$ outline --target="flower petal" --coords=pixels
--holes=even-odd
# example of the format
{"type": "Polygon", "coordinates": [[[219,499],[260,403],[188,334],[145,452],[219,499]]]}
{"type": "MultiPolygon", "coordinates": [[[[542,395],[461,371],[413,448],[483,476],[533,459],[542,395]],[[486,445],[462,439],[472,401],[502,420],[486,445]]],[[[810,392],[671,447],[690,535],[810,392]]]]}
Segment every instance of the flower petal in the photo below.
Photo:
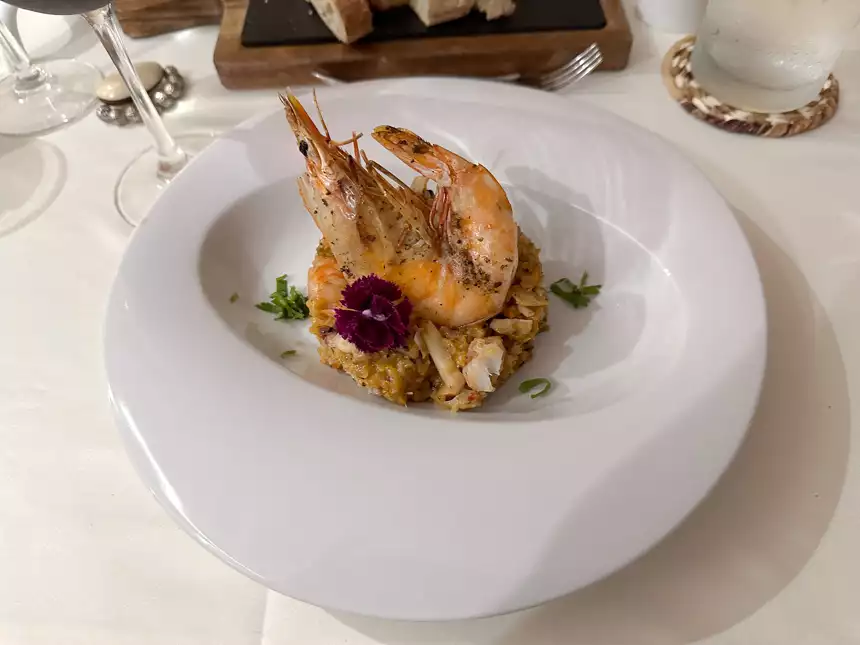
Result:
{"type": "Polygon", "coordinates": [[[373,295],[377,295],[393,302],[399,300],[402,294],[400,290],[395,284],[380,278],[374,275],[368,275],[357,280],[345,288],[342,294],[342,304],[348,308],[357,309],[363,309],[367,308],[373,295]]]}
{"type": "Polygon", "coordinates": [[[335,328],[338,334],[351,341],[358,334],[358,324],[363,317],[360,312],[344,309],[335,309],[335,328]]]}
{"type": "Polygon", "coordinates": [[[356,338],[352,341],[360,350],[371,353],[382,351],[391,347],[395,344],[396,340],[387,325],[362,317],[357,326],[357,333],[356,338]]]}
{"type": "Polygon", "coordinates": [[[410,301],[404,297],[396,306],[400,318],[403,322],[403,324],[408,326],[410,319],[413,307],[410,301]]]}
{"type": "Polygon", "coordinates": [[[374,320],[387,320],[399,315],[393,303],[389,300],[381,296],[374,294],[371,299],[369,310],[374,320]]]}
{"type": "Polygon", "coordinates": [[[341,303],[344,307],[357,310],[362,310],[367,307],[373,294],[371,283],[362,278],[348,286],[343,290],[341,303]]]}
{"type": "Polygon", "coordinates": [[[372,289],[375,294],[394,302],[400,299],[402,295],[400,288],[392,282],[380,278],[374,275],[367,276],[367,279],[372,282],[372,289]]]}
{"type": "Polygon", "coordinates": [[[412,309],[411,303],[405,298],[398,286],[377,276],[371,275],[359,279],[344,289],[341,303],[343,307],[335,310],[335,325],[337,332],[363,352],[376,352],[395,347],[403,346],[407,343],[409,319],[412,309]]]}

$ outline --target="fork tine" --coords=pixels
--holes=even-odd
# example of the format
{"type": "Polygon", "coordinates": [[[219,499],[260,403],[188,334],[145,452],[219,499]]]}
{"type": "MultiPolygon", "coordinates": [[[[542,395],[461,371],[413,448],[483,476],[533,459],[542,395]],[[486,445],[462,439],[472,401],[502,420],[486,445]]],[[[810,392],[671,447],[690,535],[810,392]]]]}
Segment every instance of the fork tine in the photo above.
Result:
{"type": "Polygon", "coordinates": [[[560,78],[568,76],[571,72],[582,68],[592,64],[594,60],[603,58],[601,52],[596,47],[587,50],[569,61],[564,65],[556,69],[541,76],[540,80],[551,83],[560,78]]]}
{"type": "Polygon", "coordinates": [[[602,63],[602,54],[597,51],[582,59],[574,61],[554,72],[538,79],[540,88],[550,91],[561,89],[579,80],[593,71],[602,63]]]}
{"type": "Polygon", "coordinates": [[[596,54],[600,55],[600,51],[596,44],[593,44],[557,68],[540,75],[541,79],[551,80],[560,74],[564,74],[566,70],[581,63],[583,61],[588,60],[596,54]]]}
{"type": "Polygon", "coordinates": [[[554,71],[544,75],[536,77],[532,79],[533,84],[542,89],[552,88],[555,89],[562,87],[592,71],[602,61],[602,56],[597,52],[585,57],[569,61],[569,63],[554,71]]]}
{"type": "Polygon", "coordinates": [[[553,92],[561,90],[576,83],[591,73],[597,68],[598,64],[593,66],[587,67],[565,79],[561,79],[549,84],[541,85],[540,88],[546,91],[553,92]]]}
{"type": "Polygon", "coordinates": [[[567,75],[554,80],[553,82],[546,84],[546,88],[550,91],[556,91],[564,88],[580,80],[594,71],[599,66],[601,61],[595,59],[592,63],[584,66],[576,70],[572,71],[567,75]]]}

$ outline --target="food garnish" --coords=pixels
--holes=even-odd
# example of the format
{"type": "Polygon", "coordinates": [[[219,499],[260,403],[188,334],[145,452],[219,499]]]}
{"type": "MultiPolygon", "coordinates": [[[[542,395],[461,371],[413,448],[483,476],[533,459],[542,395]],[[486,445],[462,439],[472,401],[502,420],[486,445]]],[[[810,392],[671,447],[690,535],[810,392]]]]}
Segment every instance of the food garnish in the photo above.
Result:
{"type": "Polygon", "coordinates": [[[519,387],[519,391],[522,393],[529,393],[537,388],[542,386],[542,389],[530,394],[531,398],[533,399],[547,394],[551,388],[552,384],[547,378],[534,378],[522,382],[519,387]]]}
{"type": "Polygon", "coordinates": [[[239,298],[239,297],[238,293],[235,293],[235,292],[230,296],[229,301],[231,304],[236,302],[239,298]]]}
{"type": "MultiPolygon", "coordinates": [[[[287,119],[306,167],[297,184],[305,208],[321,234],[308,276],[310,331],[320,344],[317,350],[321,363],[349,375],[359,386],[398,405],[432,401],[452,411],[476,409],[533,356],[536,335],[547,328],[549,289],[541,286],[543,275],[539,249],[519,228],[506,190],[487,168],[403,128],[381,124],[370,133],[376,142],[422,177],[411,186],[360,149],[358,132],[343,140],[333,138],[320,111],[318,126],[295,96],[289,93],[282,98],[287,119]]],[[[597,292],[584,282],[567,290],[584,289],[586,300],[597,292]]],[[[549,384],[540,382],[530,393],[545,394],[549,384]]]]}
{"type": "Polygon", "coordinates": [[[357,280],[343,290],[340,307],[335,309],[335,329],[341,336],[352,343],[362,352],[373,353],[406,345],[409,320],[412,310],[412,305],[402,293],[398,286],[375,275],[368,275],[357,280]]]}
{"type": "Polygon", "coordinates": [[[577,309],[587,307],[593,298],[599,295],[602,285],[587,285],[588,273],[584,272],[578,285],[566,278],[563,278],[551,284],[550,288],[551,292],[564,300],[577,309]]]}
{"type": "Polygon", "coordinates": [[[286,275],[281,275],[276,280],[276,290],[271,294],[269,302],[262,302],[255,305],[258,309],[275,315],[276,320],[284,319],[299,320],[307,318],[309,314],[306,298],[295,286],[289,286],[286,275]]]}
{"type": "Polygon", "coordinates": [[[296,355],[298,351],[294,350],[286,350],[280,354],[281,359],[296,355]]]}

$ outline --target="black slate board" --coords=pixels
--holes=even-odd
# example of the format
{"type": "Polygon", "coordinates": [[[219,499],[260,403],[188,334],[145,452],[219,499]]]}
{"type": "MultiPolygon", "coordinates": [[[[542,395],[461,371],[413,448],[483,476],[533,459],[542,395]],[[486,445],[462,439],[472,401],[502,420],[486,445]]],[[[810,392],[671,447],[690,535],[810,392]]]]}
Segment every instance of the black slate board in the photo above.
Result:
{"type": "MultiPolygon", "coordinates": [[[[475,11],[463,18],[427,28],[407,5],[387,11],[374,13],[374,31],[359,42],[381,42],[402,39],[473,36],[571,30],[598,30],[605,27],[606,20],[599,0],[519,0],[516,11],[512,16],[488,22],[482,13],[475,11]]],[[[338,42],[306,0],[250,0],[240,43],[246,47],[290,45],[307,45],[338,42]]]]}

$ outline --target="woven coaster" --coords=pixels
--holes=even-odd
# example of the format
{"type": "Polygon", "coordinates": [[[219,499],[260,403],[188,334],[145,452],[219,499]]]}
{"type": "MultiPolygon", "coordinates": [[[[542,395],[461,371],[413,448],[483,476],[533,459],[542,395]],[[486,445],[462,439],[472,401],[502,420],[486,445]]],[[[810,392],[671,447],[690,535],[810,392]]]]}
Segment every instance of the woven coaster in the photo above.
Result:
{"type": "Polygon", "coordinates": [[[689,113],[701,120],[718,128],[732,132],[764,137],[778,138],[796,135],[818,128],[832,118],[837,111],[839,100],[839,84],[832,74],[825,83],[818,98],[800,109],[782,113],[763,113],[734,108],[705,91],[696,81],[691,72],[690,57],[694,47],[695,37],[688,36],[676,43],[667,53],[663,61],[662,76],[670,95],[689,113]]]}

